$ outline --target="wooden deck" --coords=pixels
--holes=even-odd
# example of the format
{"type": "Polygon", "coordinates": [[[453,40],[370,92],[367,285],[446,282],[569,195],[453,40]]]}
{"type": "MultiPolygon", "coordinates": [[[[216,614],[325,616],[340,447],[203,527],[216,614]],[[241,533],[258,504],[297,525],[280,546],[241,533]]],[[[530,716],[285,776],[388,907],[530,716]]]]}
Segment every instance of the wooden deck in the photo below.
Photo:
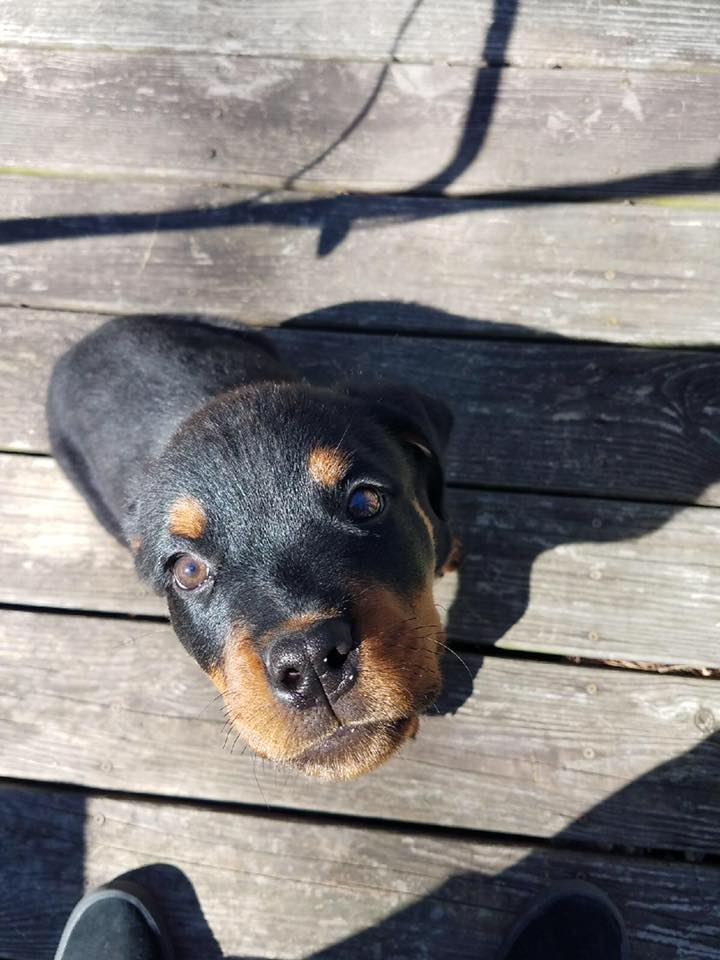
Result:
{"type": "Polygon", "coordinates": [[[604,887],[627,916],[636,960],[720,959],[720,6],[707,0],[637,0],[631,4],[535,0],[208,1],[6,0],[0,6],[0,516],[0,960],[49,960],[70,907],[86,888],[131,870],[152,888],[170,915],[182,960],[257,958],[488,960],[523,902],[557,878],[584,877],[604,887]],[[325,785],[275,770],[232,747],[212,687],[172,636],[159,601],[137,585],[127,555],[103,533],[49,456],[42,406],[49,370],[62,351],[112,313],[210,314],[266,326],[282,355],[319,380],[350,372],[403,379],[449,400],[458,420],[449,454],[450,508],[469,552],[450,619],[447,692],[415,741],[383,769],[353,784],[325,785]]]}

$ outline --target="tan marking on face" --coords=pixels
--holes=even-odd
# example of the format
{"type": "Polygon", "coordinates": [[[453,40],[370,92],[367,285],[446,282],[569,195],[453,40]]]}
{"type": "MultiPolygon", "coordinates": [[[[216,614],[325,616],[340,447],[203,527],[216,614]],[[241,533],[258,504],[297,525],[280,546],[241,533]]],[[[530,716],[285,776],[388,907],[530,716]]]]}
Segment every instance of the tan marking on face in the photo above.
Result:
{"type": "Polygon", "coordinates": [[[207,524],[207,516],[203,507],[196,499],[188,496],[177,499],[171,506],[169,516],[169,529],[172,534],[191,539],[197,539],[204,534],[207,524]]]}
{"type": "Polygon", "coordinates": [[[352,740],[350,745],[342,746],[330,757],[326,757],[321,753],[311,753],[298,758],[291,763],[305,774],[320,779],[334,782],[351,780],[375,769],[391,757],[403,743],[415,736],[418,728],[419,719],[415,716],[396,724],[375,724],[364,726],[360,725],[350,729],[352,740]]]}
{"type": "Polygon", "coordinates": [[[314,482],[324,487],[329,488],[338,484],[345,477],[350,465],[348,454],[335,448],[325,447],[317,447],[311,450],[308,459],[308,470],[314,482]]]}
{"type": "MultiPolygon", "coordinates": [[[[353,584],[350,592],[359,598],[354,613],[360,637],[358,679],[354,687],[333,704],[333,711],[321,707],[298,711],[275,698],[264,665],[248,630],[238,623],[229,636],[223,665],[208,672],[223,696],[234,728],[259,756],[291,765],[306,775],[330,781],[351,780],[381,765],[418,731],[419,713],[437,697],[441,686],[440,661],[442,628],[432,598],[432,574],[425,587],[410,599],[378,584],[353,584]]],[[[299,626],[309,625],[337,611],[319,611],[294,617],[299,626]]]]}
{"type": "Polygon", "coordinates": [[[318,737],[326,736],[339,726],[336,718],[328,712],[308,722],[305,711],[295,709],[280,702],[273,694],[264,664],[255,647],[248,631],[239,623],[230,633],[222,671],[224,686],[221,690],[233,725],[254,752],[262,757],[277,761],[287,761],[311,747],[318,737]]]}
{"type": "Polygon", "coordinates": [[[357,624],[361,635],[359,675],[355,690],[365,705],[367,715],[374,720],[414,716],[438,696],[441,686],[440,658],[444,647],[444,635],[432,594],[433,578],[430,574],[425,586],[415,597],[404,599],[385,587],[377,586],[365,592],[356,611],[357,624]]]}
{"type": "Polygon", "coordinates": [[[130,539],[129,545],[131,550],[133,554],[137,554],[142,546],[142,537],[136,536],[130,539]]]}
{"type": "Polygon", "coordinates": [[[331,752],[320,744],[290,762],[305,774],[326,780],[336,781],[353,779],[375,769],[389,759],[419,728],[419,715],[439,694],[442,682],[440,667],[443,633],[432,597],[433,576],[430,571],[425,587],[411,598],[403,597],[379,584],[357,583],[348,585],[350,592],[359,598],[354,610],[356,628],[360,635],[358,679],[354,687],[334,704],[334,711],[353,735],[331,752]]]}
{"type": "Polygon", "coordinates": [[[225,675],[222,667],[219,663],[208,668],[207,675],[221,694],[224,694],[226,687],[225,675]]]}
{"type": "Polygon", "coordinates": [[[412,503],[413,507],[419,515],[428,533],[434,549],[436,543],[434,527],[430,518],[424,510],[417,499],[418,498],[413,498],[412,503]]]}
{"type": "Polygon", "coordinates": [[[453,536],[452,540],[451,549],[447,559],[442,569],[442,574],[448,574],[457,571],[461,565],[464,557],[464,548],[461,540],[457,537],[453,536]]]}

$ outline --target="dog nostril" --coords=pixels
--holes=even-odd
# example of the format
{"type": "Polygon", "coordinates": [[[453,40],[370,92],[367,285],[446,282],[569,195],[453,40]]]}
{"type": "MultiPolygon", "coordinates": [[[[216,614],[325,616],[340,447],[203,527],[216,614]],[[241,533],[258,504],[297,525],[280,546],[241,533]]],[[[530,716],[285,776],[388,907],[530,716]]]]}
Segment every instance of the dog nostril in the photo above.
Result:
{"type": "Polygon", "coordinates": [[[339,670],[344,664],[347,659],[349,650],[343,650],[341,645],[332,649],[322,661],[326,663],[329,670],[339,670]]]}
{"type": "Polygon", "coordinates": [[[283,671],[280,677],[280,682],[283,687],[288,690],[296,690],[301,680],[302,676],[301,672],[297,669],[293,667],[289,667],[283,671]]]}

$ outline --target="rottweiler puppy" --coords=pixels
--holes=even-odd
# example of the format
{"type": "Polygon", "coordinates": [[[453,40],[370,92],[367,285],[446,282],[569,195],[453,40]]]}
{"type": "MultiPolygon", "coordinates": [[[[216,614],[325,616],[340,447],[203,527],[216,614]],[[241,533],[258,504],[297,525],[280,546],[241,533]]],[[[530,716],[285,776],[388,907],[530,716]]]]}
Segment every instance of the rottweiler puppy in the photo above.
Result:
{"type": "Polygon", "coordinates": [[[443,453],[452,424],[446,405],[403,386],[345,382],[329,388],[311,385],[283,365],[267,340],[260,335],[204,321],[154,317],[113,318],[68,351],[57,363],[50,383],[47,412],[54,455],[104,527],[133,552],[138,575],[167,598],[171,621],[180,640],[220,690],[233,726],[257,754],[327,780],[352,779],[378,766],[418,729],[418,717],[440,693],[443,633],[433,598],[434,578],[455,566],[456,554],[443,507],[443,453]]]}

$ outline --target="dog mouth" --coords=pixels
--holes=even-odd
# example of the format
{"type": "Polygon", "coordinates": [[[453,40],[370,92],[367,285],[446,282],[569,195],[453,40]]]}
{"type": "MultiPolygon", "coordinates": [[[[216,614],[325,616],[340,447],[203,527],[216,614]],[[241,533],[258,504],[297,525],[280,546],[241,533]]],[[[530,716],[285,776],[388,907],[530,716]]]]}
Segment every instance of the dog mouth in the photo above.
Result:
{"type": "Polygon", "coordinates": [[[414,715],[389,721],[370,721],[343,725],[287,762],[305,775],[331,781],[354,779],[384,763],[403,743],[414,735],[418,726],[418,717],[414,715]]]}

